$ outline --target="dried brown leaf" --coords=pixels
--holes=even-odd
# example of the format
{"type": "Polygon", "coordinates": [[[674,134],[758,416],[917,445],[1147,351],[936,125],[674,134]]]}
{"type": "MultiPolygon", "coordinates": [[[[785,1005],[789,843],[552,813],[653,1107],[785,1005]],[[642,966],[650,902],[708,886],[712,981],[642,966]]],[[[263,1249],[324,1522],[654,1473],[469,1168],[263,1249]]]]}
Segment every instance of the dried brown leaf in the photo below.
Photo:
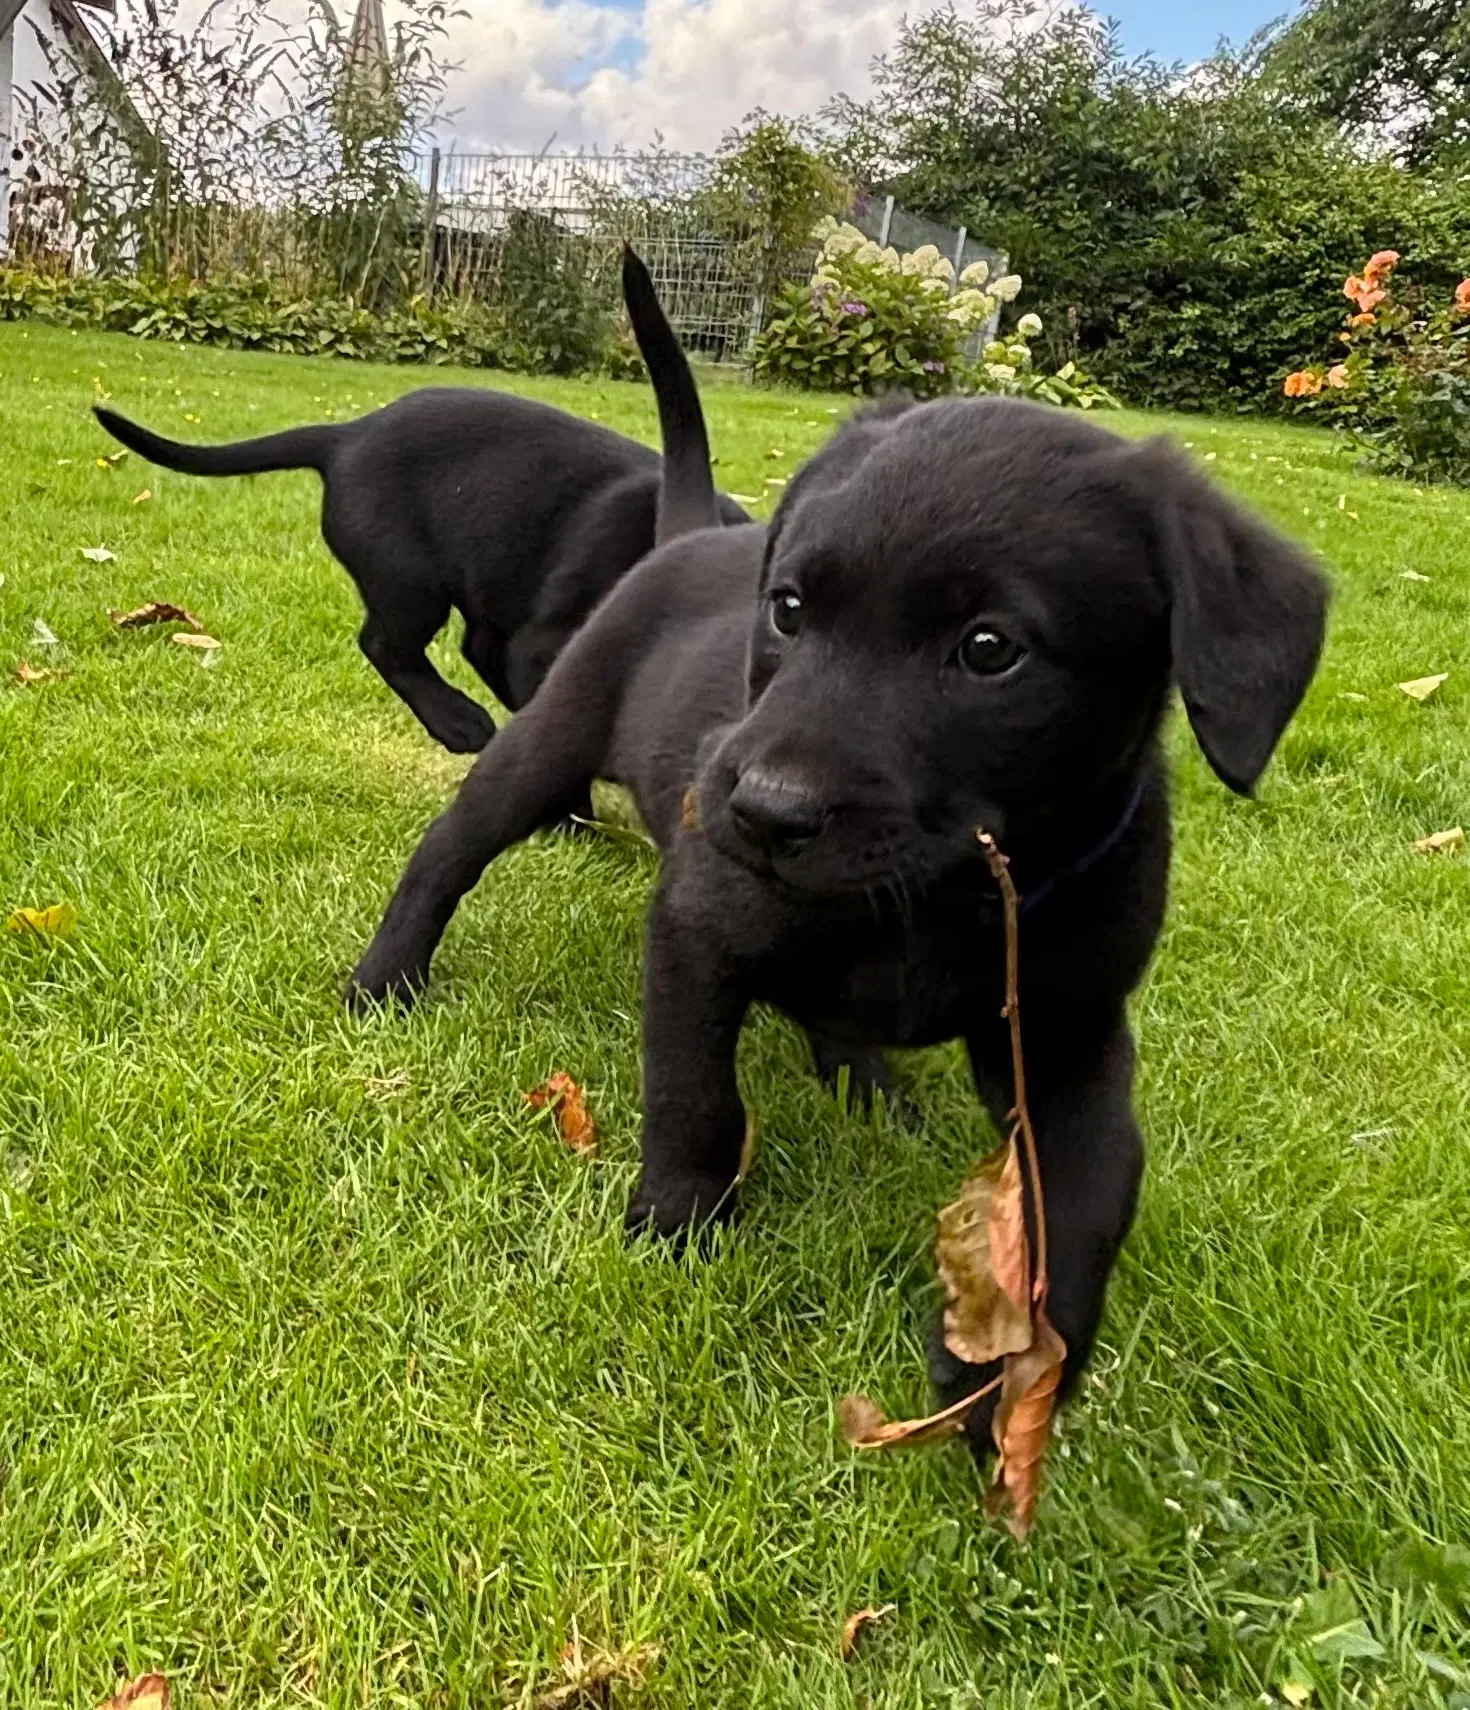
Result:
{"type": "Polygon", "coordinates": [[[596,1152],[598,1141],[596,1123],[587,1105],[584,1090],[566,1072],[556,1072],[539,1088],[524,1095],[527,1103],[534,1109],[550,1108],[556,1113],[563,1141],[574,1151],[590,1154],[596,1152]]]}
{"type": "Polygon", "coordinates": [[[170,639],[176,644],[197,650],[210,651],[219,649],[222,644],[215,638],[206,634],[181,632],[173,633],[170,639]]]}
{"type": "Polygon", "coordinates": [[[1436,693],[1447,679],[1448,673],[1439,673],[1434,675],[1402,682],[1397,685],[1402,692],[1418,702],[1424,702],[1436,693]]]}
{"type": "Polygon", "coordinates": [[[110,609],[108,615],[114,626],[125,629],[141,628],[164,623],[181,622],[198,632],[203,628],[202,620],[182,607],[170,603],[154,601],[126,612],[110,609]]]}
{"type": "Polygon", "coordinates": [[[958,1199],[939,1213],[935,1260],[948,1299],[944,1316],[945,1344],[953,1354],[971,1364],[982,1365],[1030,1346],[1033,1339],[1030,1308],[1030,1277],[1019,1149],[1013,1139],[976,1165],[965,1179],[958,1199]]]}
{"type": "Polygon", "coordinates": [[[379,1077],[365,1077],[364,1089],[369,1096],[379,1100],[391,1097],[407,1089],[410,1084],[410,1078],[406,1070],[398,1070],[387,1076],[379,1077]]]}
{"type": "Polygon", "coordinates": [[[17,679],[23,686],[60,678],[67,673],[53,668],[34,668],[27,660],[23,659],[17,664],[15,674],[17,679]]]}
{"type": "Polygon", "coordinates": [[[844,1624],[841,1643],[841,1654],[844,1660],[850,1659],[855,1652],[860,1635],[866,1628],[876,1624],[896,1612],[897,1605],[891,1603],[878,1608],[867,1606],[850,1615],[844,1624]]]}
{"type": "Polygon", "coordinates": [[[138,1677],[127,1686],[99,1706],[97,1710],[170,1710],[171,1692],[168,1680],[162,1674],[150,1673],[138,1677]]]}
{"type": "Polygon", "coordinates": [[[1023,1541],[1030,1531],[1039,1494],[1043,1459],[1049,1441],[1066,1351],[1065,1343],[1048,1321],[1043,1310],[1037,1310],[1035,1343],[1024,1352],[1006,1357],[1001,1397],[992,1422],[992,1433],[1000,1455],[987,1506],[992,1515],[1009,1508],[1007,1523],[1015,1538],[1023,1541]]]}
{"type": "Polygon", "coordinates": [[[981,1389],[933,1415],[905,1421],[889,1421],[875,1403],[863,1395],[849,1395],[840,1399],[837,1406],[840,1427],[844,1438],[851,1447],[864,1450],[882,1450],[926,1444],[957,1434],[977,1405],[1000,1385],[1002,1379],[997,1378],[981,1389]]]}
{"type": "Polygon", "coordinates": [[[1456,826],[1415,841],[1412,846],[1415,851],[1426,853],[1447,853],[1463,849],[1466,845],[1466,833],[1462,827],[1456,826]]]}
{"type": "Polygon", "coordinates": [[[698,787],[691,783],[683,794],[681,805],[681,827],[688,831],[697,831],[700,827],[698,787]]]}
{"type": "Polygon", "coordinates": [[[659,1646],[650,1643],[638,1644],[613,1653],[596,1646],[584,1647],[579,1637],[575,1638],[563,1648],[560,1660],[563,1678],[562,1683],[537,1696],[533,1702],[534,1710],[601,1710],[611,1703],[612,1685],[641,1686],[650,1667],[659,1655],[659,1646]]]}

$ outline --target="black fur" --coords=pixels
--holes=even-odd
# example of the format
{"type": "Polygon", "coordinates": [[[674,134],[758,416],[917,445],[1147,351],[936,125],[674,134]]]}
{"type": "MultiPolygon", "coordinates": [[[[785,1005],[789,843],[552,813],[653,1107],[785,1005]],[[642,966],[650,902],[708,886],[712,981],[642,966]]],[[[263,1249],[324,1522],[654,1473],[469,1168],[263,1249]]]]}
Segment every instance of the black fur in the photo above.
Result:
{"type": "MultiPolygon", "coordinates": [[[[731,1212],[745,1121],[735,1077],[736,1041],[751,1003],[775,1004],[809,1031],[820,1061],[872,1073],[880,1049],[965,1040],[980,1097],[999,1123],[1012,1105],[999,903],[974,835],[983,826],[1000,840],[1025,901],[1020,968],[1029,1093],[1045,1178],[1053,1320],[1069,1346],[1069,1383],[1089,1354],[1114,1256],[1131,1220],[1144,1154],[1131,1107],[1132,1046],[1124,1003],[1146,966],[1165,912],[1170,820],[1157,736],[1174,682],[1212,765],[1234,789],[1250,789],[1309,682],[1321,646],[1326,590],[1304,555],[1240,511],[1165,445],[1130,446],[1082,417],[1012,401],[970,400],[885,408],[859,416],[793,480],[771,528],[706,528],[665,545],[628,576],[556,662],[540,692],[482,758],[412,858],[351,987],[355,1002],[415,995],[455,906],[497,854],[547,820],[567,795],[600,774],[630,786],[665,858],[646,934],[643,1171],[628,1214],[630,1227],[674,1235],[731,1212]],[[698,827],[681,806],[693,785],[698,827]]],[[[936,1346],[932,1369],[942,1393],[957,1398],[987,1378],[936,1346]]],[[[970,1427],[983,1452],[990,1416],[982,1410],[970,1427]]]]}
{"type": "MultiPolygon", "coordinates": [[[[455,753],[480,750],[495,731],[487,710],[442,679],[425,651],[455,608],[465,619],[463,655],[501,703],[513,711],[528,701],[560,649],[610,587],[655,544],[661,463],[655,451],[591,422],[511,394],[468,388],[422,389],[351,423],[308,426],[232,445],[198,446],[168,440],[102,407],[94,411],[103,428],[138,454],[169,469],[197,475],[240,475],[295,468],[314,468],[324,479],[322,535],[355,582],[368,613],[359,640],[368,659],[436,740],[455,753]]],[[[667,342],[644,352],[665,413],[665,437],[708,477],[708,450],[695,396],[693,430],[686,419],[693,386],[675,342],[676,372],[664,377],[667,342]]],[[[631,253],[626,276],[635,334],[658,333],[664,317],[641,312],[653,289],[631,253]]],[[[741,524],[746,515],[732,500],[720,499],[720,520],[741,524]]]]}

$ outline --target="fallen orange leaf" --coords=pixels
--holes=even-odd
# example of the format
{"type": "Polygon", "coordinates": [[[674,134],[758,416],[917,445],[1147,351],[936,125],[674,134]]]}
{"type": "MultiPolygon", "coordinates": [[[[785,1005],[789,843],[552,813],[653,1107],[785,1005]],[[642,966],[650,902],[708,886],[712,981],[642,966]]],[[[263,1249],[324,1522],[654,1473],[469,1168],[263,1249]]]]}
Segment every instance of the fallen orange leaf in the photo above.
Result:
{"type": "Polygon", "coordinates": [[[584,1090],[566,1072],[557,1072],[541,1087],[523,1096],[533,1109],[552,1108],[557,1116],[563,1140],[572,1150],[589,1154],[596,1151],[598,1142],[596,1123],[587,1105],[584,1090]]]}
{"type": "Polygon", "coordinates": [[[194,631],[202,631],[203,625],[199,618],[185,609],[174,604],[154,601],[127,612],[110,609],[108,615],[114,626],[125,629],[138,628],[164,623],[177,622],[187,623],[194,631]]]}
{"type": "Polygon", "coordinates": [[[16,667],[15,675],[20,683],[28,685],[58,678],[65,674],[53,668],[35,668],[23,658],[16,667]]]}
{"type": "Polygon", "coordinates": [[[945,1343],[951,1352],[972,1365],[983,1365],[1032,1345],[1029,1256],[1024,1216],[1020,1156],[1014,1138],[971,1169],[956,1201],[939,1212],[936,1251],[937,1268],[948,1298],[944,1316],[945,1343]]]}
{"type": "Polygon", "coordinates": [[[1006,1357],[1001,1397],[992,1422],[992,1434],[1000,1455],[987,1507],[992,1516],[1009,1507],[1007,1523],[1014,1536],[1022,1542],[1031,1529],[1040,1488],[1042,1462],[1050,1436],[1067,1348],[1042,1311],[1037,1309],[1035,1343],[1024,1352],[1006,1357]]]}
{"type": "Polygon", "coordinates": [[[837,1406],[840,1427],[845,1440],[852,1447],[864,1450],[883,1450],[924,1444],[958,1434],[977,1405],[1002,1383],[997,1377],[985,1387],[931,1416],[905,1421],[888,1421],[876,1404],[863,1395],[849,1395],[840,1399],[837,1406]]]}
{"type": "Polygon", "coordinates": [[[168,1680],[162,1674],[150,1673],[141,1676],[99,1706],[97,1710],[170,1710],[171,1692],[168,1680]]]}
{"type": "Polygon", "coordinates": [[[841,1644],[841,1654],[844,1660],[850,1659],[855,1652],[860,1634],[868,1627],[876,1624],[895,1612],[897,1605],[890,1603],[879,1608],[865,1607],[848,1617],[844,1625],[841,1644]]]}

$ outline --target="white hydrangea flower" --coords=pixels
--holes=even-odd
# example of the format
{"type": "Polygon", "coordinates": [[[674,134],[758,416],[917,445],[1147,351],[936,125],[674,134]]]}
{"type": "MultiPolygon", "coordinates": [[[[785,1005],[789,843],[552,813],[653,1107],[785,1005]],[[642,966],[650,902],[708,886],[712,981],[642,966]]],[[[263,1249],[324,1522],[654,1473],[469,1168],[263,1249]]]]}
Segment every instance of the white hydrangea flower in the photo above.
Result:
{"type": "Polygon", "coordinates": [[[812,229],[810,236],[818,242],[824,242],[839,230],[839,222],[830,214],[822,217],[812,229]]]}
{"type": "Polygon", "coordinates": [[[896,248],[890,246],[882,251],[882,263],[886,270],[898,274],[901,270],[901,259],[896,248]]]}
{"type": "Polygon", "coordinates": [[[1003,384],[1014,381],[1016,377],[1016,370],[1008,364],[1002,363],[986,363],[985,368],[986,375],[993,380],[1003,384]]]}
{"type": "Polygon", "coordinates": [[[982,259],[972,263],[965,268],[960,275],[960,285],[978,288],[984,286],[989,277],[989,267],[987,262],[982,259]]]}
{"type": "Polygon", "coordinates": [[[1024,337],[1030,338],[1039,335],[1043,329],[1043,323],[1040,317],[1033,312],[1029,312],[1020,318],[1017,324],[1017,331],[1024,337]]]}
{"type": "Polygon", "coordinates": [[[1004,303],[1014,301],[1022,289],[1023,281],[1020,275],[1009,274],[993,282],[990,288],[994,296],[1004,303]]]}

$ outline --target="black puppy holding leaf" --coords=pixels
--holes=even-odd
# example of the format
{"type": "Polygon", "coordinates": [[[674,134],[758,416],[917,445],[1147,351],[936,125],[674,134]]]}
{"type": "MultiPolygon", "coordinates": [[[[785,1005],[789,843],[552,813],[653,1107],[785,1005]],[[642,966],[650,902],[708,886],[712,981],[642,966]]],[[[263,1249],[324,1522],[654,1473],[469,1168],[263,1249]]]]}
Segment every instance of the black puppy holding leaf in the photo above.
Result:
{"type": "MultiPolygon", "coordinates": [[[[965,1040],[980,1097],[998,1122],[1013,1104],[998,893],[975,834],[984,827],[1008,854],[1025,918],[1021,984],[1030,1102],[1045,1189],[1051,1320],[1067,1344],[1070,1381],[1091,1349],[1113,1260],[1132,1217],[1144,1154],[1131,1106],[1133,1050],[1124,1003],[1146,967],[1165,912],[1170,831],[1159,731],[1174,684],[1205,755],[1232,790],[1250,791],[1309,683],[1322,645],[1326,589],[1306,556],[1228,500],[1165,443],[1130,444],[1084,419],[1014,400],[970,399],[917,404],[894,400],[857,416],[790,483],[770,527],[719,528],[707,461],[670,457],[671,513],[706,525],[669,541],[628,575],[556,661],[540,691],[480,760],[412,858],[351,987],[354,1003],[415,996],[455,907],[497,854],[548,821],[596,776],[628,786],[665,858],[646,926],[643,1166],[628,1225],[672,1236],[732,1213],[746,1121],[735,1078],[736,1040],[752,1003],[773,1004],[805,1027],[827,1072],[846,1064],[857,1086],[881,1081],[884,1049],[965,1040]]],[[[934,1376],[951,1398],[970,1393],[993,1374],[937,1352],[934,1376]]],[[[655,385],[690,400],[693,383],[681,362],[654,368],[655,385]]],[[[966,1426],[977,1449],[989,1448],[989,1407],[977,1408],[966,1426]]]]}

